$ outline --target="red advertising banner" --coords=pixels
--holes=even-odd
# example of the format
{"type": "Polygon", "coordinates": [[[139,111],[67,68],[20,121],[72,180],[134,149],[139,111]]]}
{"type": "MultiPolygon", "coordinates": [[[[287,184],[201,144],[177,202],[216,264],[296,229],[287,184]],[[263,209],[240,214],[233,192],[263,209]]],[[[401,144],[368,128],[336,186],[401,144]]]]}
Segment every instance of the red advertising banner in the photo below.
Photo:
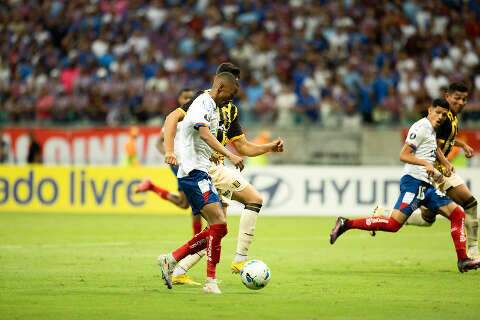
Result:
{"type": "MultiPolygon", "coordinates": [[[[8,143],[10,150],[10,163],[25,163],[27,156],[30,139],[28,135],[32,134],[42,147],[43,160],[44,164],[93,164],[102,165],[121,164],[126,157],[125,146],[128,140],[130,128],[110,128],[106,127],[100,128],[73,129],[47,128],[32,129],[28,128],[7,128],[2,129],[4,138],[8,143]]],[[[139,127],[136,142],[138,159],[141,163],[150,164],[162,163],[162,158],[155,147],[161,128],[151,127],[139,127]]]]}

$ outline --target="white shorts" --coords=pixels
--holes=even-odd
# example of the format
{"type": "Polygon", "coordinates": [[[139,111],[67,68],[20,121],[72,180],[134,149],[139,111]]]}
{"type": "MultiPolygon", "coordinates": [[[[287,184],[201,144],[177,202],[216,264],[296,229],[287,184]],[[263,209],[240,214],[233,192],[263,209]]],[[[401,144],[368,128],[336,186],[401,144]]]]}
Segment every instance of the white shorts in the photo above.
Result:
{"type": "Polygon", "coordinates": [[[233,192],[239,192],[245,189],[249,184],[247,180],[242,176],[238,170],[222,165],[212,165],[209,169],[208,173],[212,180],[213,185],[216,187],[223,199],[231,199],[233,192]]]}
{"type": "Polygon", "coordinates": [[[454,172],[448,177],[444,177],[445,181],[445,182],[439,185],[436,185],[436,188],[445,193],[446,193],[447,190],[453,187],[456,187],[460,185],[465,184],[465,181],[459,176],[454,172]]]}

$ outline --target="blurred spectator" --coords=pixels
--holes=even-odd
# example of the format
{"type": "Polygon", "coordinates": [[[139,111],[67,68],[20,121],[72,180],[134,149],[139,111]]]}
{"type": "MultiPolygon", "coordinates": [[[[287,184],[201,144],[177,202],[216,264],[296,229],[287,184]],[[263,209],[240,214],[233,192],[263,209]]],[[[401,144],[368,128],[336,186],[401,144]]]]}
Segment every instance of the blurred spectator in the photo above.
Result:
{"type": "Polygon", "coordinates": [[[277,96],[275,100],[275,105],[277,109],[277,117],[276,124],[280,126],[288,126],[292,124],[292,119],[291,115],[297,103],[297,98],[295,94],[291,85],[284,84],[280,92],[277,96]]]}
{"type": "Polygon", "coordinates": [[[129,136],[128,139],[125,144],[125,149],[126,165],[129,166],[138,166],[139,162],[137,152],[137,140],[139,132],[139,129],[136,127],[131,127],[129,132],[129,136]]]}
{"type": "MultiPolygon", "coordinates": [[[[48,121],[64,124],[74,124],[79,121],[97,124],[157,123],[167,112],[175,107],[174,93],[186,86],[204,89],[219,63],[229,60],[241,66],[243,98],[240,104],[243,119],[253,121],[259,114],[266,121],[276,113],[278,125],[294,125],[295,109],[313,122],[344,118],[340,123],[361,117],[365,123],[371,123],[379,113],[386,113],[381,119],[399,119],[392,123],[402,123],[416,118],[421,105],[438,96],[449,82],[460,80],[473,84],[480,70],[480,12],[475,1],[436,1],[424,2],[415,0],[361,1],[306,0],[284,1],[249,1],[229,0],[192,1],[128,0],[28,1],[6,0],[0,4],[0,122],[22,123],[48,121]],[[273,99],[282,105],[266,106],[273,99]],[[313,112],[313,98],[318,110],[313,112]],[[335,117],[321,120],[322,115],[335,117]],[[287,90],[283,84],[292,82],[287,90]],[[309,93],[301,93],[304,86],[309,93]]],[[[471,110],[467,108],[464,115],[467,119],[471,110]]],[[[470,117],[472,123],[480,121],[470,117]]]]}
{"type": "Polygon", "coordinates": [[[42,155],[42,150],[40,144],[36,139],[34,134],[33,131],[30,131],[29,134],[30,143],[29,144],[27,156],[27,163],[30,164],[40,164],[43,162],[42,155]]]}
{"type": "Polygon", "coordinates": [[[300,94],[297,95],[297,105],[295,110],[298,114],[302,115],[304,119],[306,119],[308,123],[316,123],[320,121],[320,115],[318,101],[314,96],[310,94],[306,86],[302,86],[300,90],[300,94]]]}
{"type": "Polygon", "coordinates": [[[267,123],[272,123],[275,116],[275,99],[270,89],[266,88],[264,94],[259,98],[254,107],[253,110],[255,118],[262,122],[267,123]]]}

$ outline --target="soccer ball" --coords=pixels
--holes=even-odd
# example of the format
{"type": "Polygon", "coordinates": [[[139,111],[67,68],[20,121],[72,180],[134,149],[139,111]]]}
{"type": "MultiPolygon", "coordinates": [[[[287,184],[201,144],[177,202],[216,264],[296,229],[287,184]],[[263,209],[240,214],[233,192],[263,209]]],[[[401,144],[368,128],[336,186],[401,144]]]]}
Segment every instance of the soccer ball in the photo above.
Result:
{"type": "Polygon", "coordinates": [[[246,262],[240,274],[241,275],[241,279],[244,285],[248,288],[254,290],[258,290],[264,288],[269,282],[271,278],[271,274],[270,270],[267,265],[263,262],[259,260],[252,260],[247,262],[246,262]]]}

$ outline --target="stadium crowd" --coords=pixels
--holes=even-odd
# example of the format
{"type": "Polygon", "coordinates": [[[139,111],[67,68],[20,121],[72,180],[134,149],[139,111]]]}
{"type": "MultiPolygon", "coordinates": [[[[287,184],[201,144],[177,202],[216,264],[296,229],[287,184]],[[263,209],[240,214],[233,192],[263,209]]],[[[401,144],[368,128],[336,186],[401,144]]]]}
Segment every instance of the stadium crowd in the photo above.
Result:
{"type": "Polygon", "coordinates": [[[480,2],[473,0],[422,1],[418,0],[363,1],[293,0],[285,1],[263,0],[131,0],[42,0],[8,0],[0,2],[0,123],[17,124],[26,123],[91,124],[160,123],[165,115],[175,107],[176,94],[182,87],[207,88],[218,63],[231,60],[242,68],[241,91],[238,101],[244,123],[261,122],[287,126],[309,123],[327,126],[352,125],[356,123],[403,124],[416,120],[432,99],[441,95],[442,89],[452,80],[464,80],[471,88],[468,109],[463,120],[473,124],[480,124],[480,2]]]}

